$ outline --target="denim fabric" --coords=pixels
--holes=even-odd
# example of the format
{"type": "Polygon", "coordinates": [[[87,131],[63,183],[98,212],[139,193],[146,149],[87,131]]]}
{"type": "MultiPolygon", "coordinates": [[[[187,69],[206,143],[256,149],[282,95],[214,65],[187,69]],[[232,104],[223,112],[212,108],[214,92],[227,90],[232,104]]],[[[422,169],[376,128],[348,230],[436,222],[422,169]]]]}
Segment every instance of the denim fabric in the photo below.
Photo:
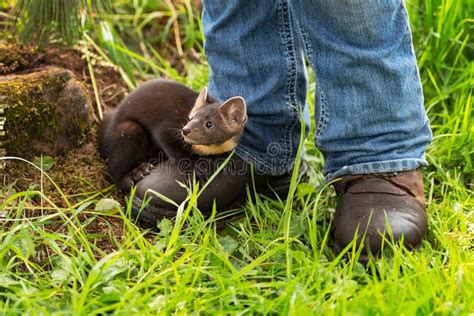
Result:
{"type": "Polygon", "coordinates": [[[307,131],[309,124],[309,115],[305,101],[307,78],[304,59],[305,55],[316,74],[315,141],[325,158],[324,172],[327,180],[349,174],[394,172],[415,169],[426,164],[424,154],[432,136],[424,108],[422,89],[413,48],[406,10],[403,1],[347,0],[298,0],[269,0],[247,1],[240,0],[203,1],[204,8],[202,17],[206,55],[210,65],[209,94],[223,100],[235,95],[242,95],[247,101],[249,118],[244,134],[236,152],[243,160],[253,163],[257,171],[277,176],[292,169],[300,138],[301,126],[299,113],[303,112],[307,131]]]}

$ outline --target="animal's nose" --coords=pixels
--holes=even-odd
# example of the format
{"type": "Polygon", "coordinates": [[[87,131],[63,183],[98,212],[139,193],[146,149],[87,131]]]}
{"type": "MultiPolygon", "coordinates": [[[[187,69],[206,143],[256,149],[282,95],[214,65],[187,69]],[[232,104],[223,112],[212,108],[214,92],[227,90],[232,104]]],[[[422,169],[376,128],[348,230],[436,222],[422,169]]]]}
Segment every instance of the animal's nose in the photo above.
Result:
{"type": "Polygon", "coordinates": [[[187,127],[183,127],[185,128],[182,128],[182,132],[183,136],[186,136],[190,134],[191,130],[191,129],[187,127]]]}

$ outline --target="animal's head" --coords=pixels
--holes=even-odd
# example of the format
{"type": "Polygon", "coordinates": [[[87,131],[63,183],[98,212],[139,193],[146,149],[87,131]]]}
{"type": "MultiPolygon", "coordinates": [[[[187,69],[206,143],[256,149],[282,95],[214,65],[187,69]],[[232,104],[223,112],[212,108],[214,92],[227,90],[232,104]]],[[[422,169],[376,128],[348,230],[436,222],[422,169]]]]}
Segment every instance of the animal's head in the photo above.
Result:
{"type": "Polygon", "coordinates": [[[187,143],[192,145],[193,150],[197,153],[203,155],[221,154],[233,150],[237,145],[244,130],[245,123],[247,122],[246,103],[242,97],[238,96],[230,98],[222,103],[220,103],[207,96],[207,88],[204,88],[200,93],[189,115],[189,121],[182,129],[182,136],[187,143]]]}

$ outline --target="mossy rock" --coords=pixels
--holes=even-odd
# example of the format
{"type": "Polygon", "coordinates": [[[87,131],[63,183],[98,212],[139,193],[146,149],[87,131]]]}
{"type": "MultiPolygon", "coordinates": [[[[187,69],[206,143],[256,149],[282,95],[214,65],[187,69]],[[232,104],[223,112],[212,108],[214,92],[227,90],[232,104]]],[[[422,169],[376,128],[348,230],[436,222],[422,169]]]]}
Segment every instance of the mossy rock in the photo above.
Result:
{"type": "Polygon", "coordinates": [[[4,135],[0,135],[1,142],[0,147],[6,151],[6,155],[23,157],[28,159],[40,155],[58,156],[78,146],[85,138],[91,126],[91,104],[87,92],[82,83],[75,79],[71,71],[55,67],[49,67],[41,69],[32,70],[27,73],[0,77],[0,125],[2,120],[4,135]]]}

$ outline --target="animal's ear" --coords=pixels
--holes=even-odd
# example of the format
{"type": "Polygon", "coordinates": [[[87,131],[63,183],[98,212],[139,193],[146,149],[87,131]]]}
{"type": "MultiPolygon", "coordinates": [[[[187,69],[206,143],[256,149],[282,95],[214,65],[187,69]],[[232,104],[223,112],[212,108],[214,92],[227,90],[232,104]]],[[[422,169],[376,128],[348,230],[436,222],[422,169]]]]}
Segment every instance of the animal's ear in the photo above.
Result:
{"type": "Polygon", "coordinates": [[[246,103],[243,97],[237,96],[228,99],[221,105],[219,109],[222,114],[227,121],[231,126],[239,127],[244,125],[246,123],[247,119],[246,103]]]}
{"type": "Polygon", "coordinates": [[[198,96],[192,109],[190,115],[192,117],[196,111],[205,105],[207,101],[207,87],[203,88],[198,96]]]}
{"type": "Polygon", "coordinates": [[[199,95],[196,100],[194,108],[195,107],[200,107],[206,104],[208,91],[207,88],[208,87],[206,87],[202,89],[199,95]]]}

